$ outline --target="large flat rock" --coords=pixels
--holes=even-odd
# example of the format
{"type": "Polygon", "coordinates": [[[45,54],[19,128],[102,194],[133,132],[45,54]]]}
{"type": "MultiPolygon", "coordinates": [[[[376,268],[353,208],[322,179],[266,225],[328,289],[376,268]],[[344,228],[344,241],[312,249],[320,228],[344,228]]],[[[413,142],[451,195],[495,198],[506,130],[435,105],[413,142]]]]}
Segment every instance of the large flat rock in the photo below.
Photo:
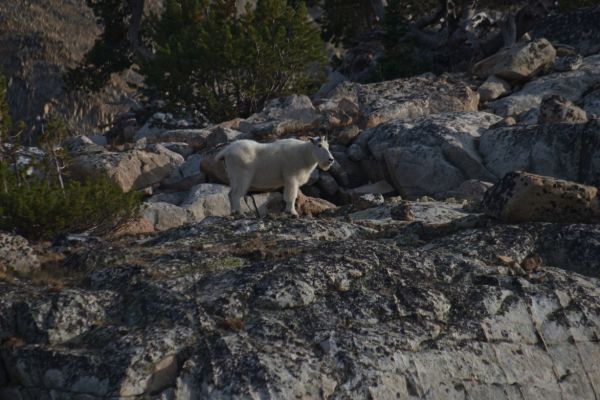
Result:
{"type": "Polygon", "coordinates": [[[600,186],[600,156],[596,150],[600,144],[600,123],[597,119],[584,124],[560,124],[525,126],[520,126],[492,129],[483,132],[480,139],[478,150],[487,169],[499,178],[512,171],[523,171],[596,186],[600,186]]]}
{"type": "Polygon", "coordinates": [[[477,142],[480,136],[491,125],[501,120],[497,115],[481,112],[475,113],[444,113],[409,121],[395,121],[383,124],[363,134],[367,138],[367,147],[375,159],[385,162],[391,182],[399,193],[410,198],[425,195],[439,195],[456,188],[466,180],[473,179],[492,181],[496,178],[484,165],[477,149],[477,142]]]}
{"type": "Polygon", "coordinates": [[[477,111],[479,102],[479,95],[462,82],[453,80],[444,76],[436,77],[423,76],[369,84],[347,83],[338,86],[331,95],[333,98],[340,97],[346,97],[358,104],[364,119],[363,123],[368,129],[383,123],[395,120],[409,120],[433,114],[448,112],[470,112],[477,111]]]}
{"type": "MultiPolygon", "coordinates": [[[[210,217],[199,223],[144,238],[125,239],[78,250],[69,260],[70,279],[60,291],[32,285],[26,280],[0,281],[0,398],[45,399],[60,394],[61,399],[152,398],[190,399],[279,398],[495,398],[596,399],[600,388],[600,306],[597,300],[600,295],[600,231],[597,225],[538,224],[489,226],[460,230],[397,245],[393,238],[379,236],[370,228],[334,219],[237,219],[210,217]],[[501,262],[499,256],[520,262],[533,253],[541,255],[541,279],[519,274],[501,262]]],[[[418,234],[419,222],[396,227],[398,236],[406,236],[405,230],[418,234]]]]}
{"type": "Polygon", "coordinates": [[[600,83],[600,55],[585,57],[583,64],[578,70],[574,71],[555,73],[543,76],[526,83],[521,90],[503,98],[486,104],[494,113],[503,116],[517,116],[537,108],[541,105],[543,98],[552,95],[560,95],[573,102],[577,102],[586,94],[600,83]]]}

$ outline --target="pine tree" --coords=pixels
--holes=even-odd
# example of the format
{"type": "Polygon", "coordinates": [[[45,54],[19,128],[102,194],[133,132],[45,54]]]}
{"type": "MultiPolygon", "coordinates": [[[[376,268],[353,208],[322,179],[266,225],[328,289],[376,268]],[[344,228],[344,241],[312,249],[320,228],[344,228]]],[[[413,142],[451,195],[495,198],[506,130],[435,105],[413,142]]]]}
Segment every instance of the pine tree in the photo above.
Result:
{"type": "Polygon", "coordinates": [[[0,145],[4,142],[12,125],[12,121],[11,117],[8,103],[7,99],[8,83],[6,77],[0,73],[0,145]]]}
{"type": "Polygon", "coordinates": [[[322,21],[323,27],[323,38],[336,44],[342,44],[348,46],[355,44],[359,39],[360,33],[369,32],[375,25],[376,21],[376,17],[370,0],[324,0],[323,5],[324,16],[322,21]]]}
{"type": "Polygon", "coordinates": [[[431,66],[417,56],[418,51],[414,42],[405,40],[404,36],[408,33],[409,22],[406,18],[406,3],[400,0],[389,0],[386,9],[383,23],[384,33],[383,42],[385,50],[384,56],[379,60],[378,69],[379,76],[374,77],[374,80],[385,80],[411,76],[431,69],[431,66]]]}
{"type": "Polygon", "coordinates": [[[600,0],[561,0],[558,2],[561,10],[565,11],[569,11],[575,9],[585,7],[595,6],[600,4],[600,0]]]}
{"type": "Polygon", "coordinates": [[[78,67],[68,70],[65,76],[65,80],[69,88],[73,89],[82,88],[89,91],[97,91],[103,88],[110,78],[111,74],[119,72],[131,66],[134,61],[135,55],[127,38],[131,10],[129,9],[127,1],[119,0],[86,0],[86,4],[93,10],[98,22],[103,28],[103,32],[97,39],[91,50],[86,54],[82,63],[78,67]]]}
{"type": "Polygon", "coordinates": [[[284,0],[258,0],[255,10],[250,7],[241,15],[236,14],[235,0],[216,0],[211,2],[195,0],[169,0],[165,12],[157,22],[153,34],[153,41],[156,51],[155,58],[141,64],[140,72],[144,75],[149,95],[161,98],[173,106],[183,106],[200,109],[213,120],[221,120],[237,116],[246,116],[258,110],[271,98],[295,92],[302,92],[313,89],[321,81],[326,58],[325,51],[318,27],[309,21],[305,5],[301,2],[295,9],[284,0]]]}

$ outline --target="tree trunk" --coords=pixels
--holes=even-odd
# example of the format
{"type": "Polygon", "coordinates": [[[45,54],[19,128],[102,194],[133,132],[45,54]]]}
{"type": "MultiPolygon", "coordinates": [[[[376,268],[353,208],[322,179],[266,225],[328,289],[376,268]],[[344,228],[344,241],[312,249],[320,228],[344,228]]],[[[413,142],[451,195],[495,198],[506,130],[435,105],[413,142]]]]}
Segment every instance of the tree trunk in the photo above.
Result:
{"type": "Polygon", "coordinates": [[[142,17],[143,17],[144,6],[145,0],[127,0],[128,2],[131,13],[131,20],[129,29],[127,35],[127,37],[134,51],[145,59],[149,59],[153,56],[149,49],[145,48],[141,42],[140,33],[142,17]]]}

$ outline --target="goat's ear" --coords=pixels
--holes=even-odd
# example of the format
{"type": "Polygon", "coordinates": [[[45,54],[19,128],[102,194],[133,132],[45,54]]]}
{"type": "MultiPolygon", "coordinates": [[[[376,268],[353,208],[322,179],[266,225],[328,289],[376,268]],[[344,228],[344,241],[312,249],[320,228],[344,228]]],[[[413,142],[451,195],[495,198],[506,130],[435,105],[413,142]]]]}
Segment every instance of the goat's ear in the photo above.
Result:
{"type": "Polygon", "coordinates": [[[317,145],[319,141],[319,138],[311,137],[310,140],[313,144],[317,145]]]}

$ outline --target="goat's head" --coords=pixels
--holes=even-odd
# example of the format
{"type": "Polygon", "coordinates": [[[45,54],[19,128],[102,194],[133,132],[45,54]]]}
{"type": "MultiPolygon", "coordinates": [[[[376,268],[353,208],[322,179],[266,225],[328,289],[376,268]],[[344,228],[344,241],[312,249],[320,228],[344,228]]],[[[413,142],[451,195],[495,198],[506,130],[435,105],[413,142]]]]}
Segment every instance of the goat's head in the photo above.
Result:
{"type": "Polygon", "coordinates": [[[327,171],[331,167],[335,160],[329,150],[329,145],[326,137],[316,137],[310,139],[310,140],[314,147],[313,151],[316,157],[318,165],[322,170],[327,171]]]}

